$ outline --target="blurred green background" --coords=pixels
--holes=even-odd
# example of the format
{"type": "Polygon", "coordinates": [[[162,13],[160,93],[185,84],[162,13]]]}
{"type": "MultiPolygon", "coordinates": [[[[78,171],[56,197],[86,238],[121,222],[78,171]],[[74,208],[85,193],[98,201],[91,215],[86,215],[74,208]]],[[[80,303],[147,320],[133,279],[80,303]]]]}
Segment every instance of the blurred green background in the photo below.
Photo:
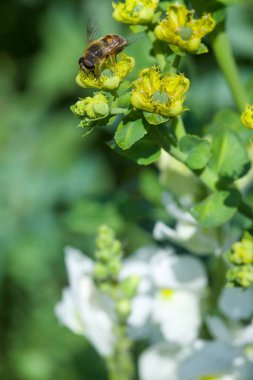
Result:
{"type": "MultiPolygon", "coordinates": [[[[0,5],[0,116],[0,176],[1,180],[0,195],[0,245],[1,251],[0,266],[1,311],[0,342],[1,352],[0,378],[4,380],[47,380],[55,378],[63,380],[91,379],[102,380],[106,378],[102,360],[82,337],[75,336],[66,329],[60,326],[54,315],[53,308],[61,296],[61,288],[67,284],[63,258],[63,246],[70,245],[81,248],[85,253],[92,255],[97,228],[102,222],[111,225],[122,239],[127,255],[138,247],[152,241],[152,228],[155,220],[168,218],[160,203],[161,189],[157,183],[158,174],[156,168],[139,168],[135,164],[115,155],[105,143],[109,136],[104,131],[81,138],[82,130],[75,128],[78,122],[68,108],[79,98],[89,93],[75,85],[75,78],[78,68],[77,62],[85,46],[85,35],[86,23],[89,16],[96,18],[102,34],[113,33],[129,35],[128,28],[117,23],[111,18],[112,9],[110,0],[61,0],[11,0],[0,5]]],[[[211,55],[205,55],[184,63],[181,69],[191,78],[191,88],[187,105],[193,111],[186,116],[186,125],[196,133],[205,123],[209,123],[214,112],[233,105],[227,86],[211,55]]],[[[253,7],[251,2],[243,2],[231,8],[228,26],[233,48],[240,66],[241,75],[249,90],[253,95],[253,7]]],[[[137,63],[132,78],[136,76],[139,69],[154,63],[148,55],[149,43],[145,38],[128,48],[128,53],[135,56],[137,63]]]]}

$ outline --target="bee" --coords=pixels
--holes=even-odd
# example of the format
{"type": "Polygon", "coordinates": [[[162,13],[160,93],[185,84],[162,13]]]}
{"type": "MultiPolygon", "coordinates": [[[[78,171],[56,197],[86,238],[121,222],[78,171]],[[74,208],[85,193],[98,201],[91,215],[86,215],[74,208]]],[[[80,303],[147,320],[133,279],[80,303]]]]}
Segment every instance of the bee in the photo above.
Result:
{"type": "Polygon", "coordinates": [[[123,51],[123,49],[131,43],[130,41],[116,34],[109,34],[97,39],[93,38],[97,32],[96,25],[93,20],[89,20],[87,27],[87,46],[82,56],[80,57],[78,62],[81,70],[95,73],[95,68],[99,75],[101,74],[101,67],[108,58],[112,64],[116,64],[116,58],[117,54],[123,51]]]}

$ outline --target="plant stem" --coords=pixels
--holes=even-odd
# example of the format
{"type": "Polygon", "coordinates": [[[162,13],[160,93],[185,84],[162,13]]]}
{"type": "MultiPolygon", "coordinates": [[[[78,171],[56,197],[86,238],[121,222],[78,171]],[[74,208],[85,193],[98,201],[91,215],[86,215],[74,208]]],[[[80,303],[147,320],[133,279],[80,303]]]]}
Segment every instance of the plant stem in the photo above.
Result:
{"type": "Polygon", "coordinates": [[[181,56],[176,54],[175,58],[171,66],[170,70],[170,74],[174,74],[178,72],[179,71],[179,67],[181,60],[182,57],[181,56]]]}
{"type": "Polygon", "coordinates": [[[152,30],[149,30],[147,33],[147,35],[149,39],[153,46],[153,48],[154,54],[161,71],[163,71],[166,65],[166,60],[164,55],[160,50],[159,48],[160,42],[156,40],[155,36],[152,30]]]}
{"type": "Polygon", "coordinates": [[[211,40],[214,54],[219,65],[226,79],[239,112],[243,112],[242,111],[247,101],[247,95],[243,86],[241,82],[237,66],[232,52],[231,47],[227,33],[224,28],[224,23],[222,26],[218,27],[211,40]]]}
{"type": "Polygon", "coordinates": [[[178,116],[175,121],[174,127],[175,133],[176,136],[178,141],[186,134],[183,121],[181,116],[178,116]]]}
{"type": "Polygon", "coordinates": [[[126,329],[124,326],[119,326],[117,333],[117,344],[114,353],[112,357],[107,359],[107,364],[108,376],[109,380],[132,380],[134,375],[134,371],[133,360],[130,352],[131,346],[131,341],[127,338],[126,329]]]}

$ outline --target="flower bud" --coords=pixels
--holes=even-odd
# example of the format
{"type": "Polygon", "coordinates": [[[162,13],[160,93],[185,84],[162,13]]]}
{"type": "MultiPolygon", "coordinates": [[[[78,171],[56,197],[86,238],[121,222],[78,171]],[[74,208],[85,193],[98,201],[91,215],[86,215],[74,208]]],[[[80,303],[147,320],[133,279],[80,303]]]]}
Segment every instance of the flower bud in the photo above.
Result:
{"type": "Polygon", "coordinates": [[[134,297],[137,291],[140,280],[140,277],[136,275],[132,275],[121,281],[120,285],[120,289],[125,296],[129,298],[130,298],[134,297]]]}
{"type": "Polygon", "coordinates": [[[99,119],[108,116],[109,112],[109,109],[108,100],[106,96],[98,92],[96,93],[95,93],[93,97],[87,97],[83,99],[80,99],[76,104],[71,107],[71,109],[75,115],[80,117],[83,116],[87,119],[91,121],[93,120],[91,119],[99,119]]]}
{"type": "Polygon", "coordinates": [[[230,255],[228,257],[229,261],[234,264],[240,264],[238,265],[245,264],[253,264],[253,238],[250,234],[246,232],[243,237],[241,241],[233,244],[230,255]]]}
{"type": "Polygon", "coordinates": [[[241,116],[241,121],[244,126],[249,129],[252,129],[253,131],[253,105],[251,105],[247,104],[241,116]]]}
{"type": "Polygon", "coordinates": [[[151,22],[153,18],[155,10],[158,6],[159,0],[125,0],[124,2],[120,1],[121,2],[113,2],[112,5],[114,9],[113,16],[115,20],[128,24],[136,25],[147,24],[151,22]]]}
{"type": "Polygon", "coordinates": [[[228,285],[235,286],[240,286],[246,288],[247,288],[253,285],[253,266],[251,265],[242,265],[240,266],[235,266],[231,267],[227,273],[227,275],[228,285]]]}
{"type": "Polygon", "coordinates": [[[131,304],[129,300],[127,299],[120,299],[116,305],[116,311],[119,317],[124,320],[128,317],[131,311],[131,304]]]}
{"type": "Polygon", "coordinates": [[[93,276],[96,281],[101,281],[105,280],[108,276],[108,271],[109,273],[107,266],[99,262],[97,262],[94,267],[93,276]]]}

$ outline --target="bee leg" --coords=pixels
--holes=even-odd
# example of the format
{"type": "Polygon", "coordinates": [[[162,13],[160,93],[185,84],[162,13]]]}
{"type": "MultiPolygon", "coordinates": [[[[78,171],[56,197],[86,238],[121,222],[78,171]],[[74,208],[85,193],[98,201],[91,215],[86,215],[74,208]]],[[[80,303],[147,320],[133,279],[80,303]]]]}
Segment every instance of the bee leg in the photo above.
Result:
{"type": "Polygon", "coordinates": [[[96,66],[96,70],[95,73],[97,77],[100,77],[102,72],[102,67],[106,59],[107,58],[103,58],[102,60],[101,58],[96,66]]]}
{"type": "Polygon", "coordinates": [[[117,64],[116,56],[114,53],[113,55],[109,55],[109,60],[111,65],[114,66],[115,66],[116,62],[117,64]]]}

